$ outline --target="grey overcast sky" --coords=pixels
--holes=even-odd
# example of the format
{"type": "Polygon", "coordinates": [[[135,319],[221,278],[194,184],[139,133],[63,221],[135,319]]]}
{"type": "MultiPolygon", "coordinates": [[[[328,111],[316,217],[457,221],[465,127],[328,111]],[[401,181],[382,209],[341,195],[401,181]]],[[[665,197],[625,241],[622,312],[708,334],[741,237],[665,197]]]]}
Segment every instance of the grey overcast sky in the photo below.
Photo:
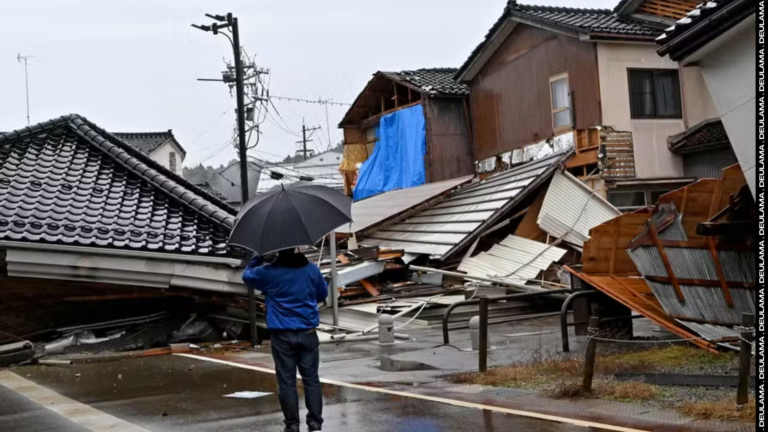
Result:
{"type": "MultiPolygon", "coordinates": [[[[35,56],[29,60],[31,118],[33,124],[69,113],[79,113],[112,132],[159,131],[171,129],[188,152],[185,165],[203,164],[217,166],[232,159],[236,153],[232,147],[221,148],[230,140],[235,119],[233,98],[222,83],[198,83],[198,77],[219,77],[225,60],[233,55],[226,39],[190,28],[189,23],[210,23],[203,13],[224,14],[230,11],[239,17],[242,44],[249,53],[256,53],[257,65],[271,69],[270,94],[310,99],[327,98],[351,103],[375,71],[460,66],[501,13],[507,0],[227,0],[138,0],[126,1],[104,0],[4,0],[0,42],[0,131],[17,129],[26,125],[24,71],[16,58],[17,54],[35,56]]],[[[300,131],[303,116],[309,126],[323,126],[313,144],[324,149],[328,142],[324,107],[276,100],[275,104],[292,131],[300,131]]],[[[297,137],[266,122],[262,128],[263,134],[255,156],[274,161],[294,152],[297,137]]],[[[612,8],[618,0],[538,0],[524,3],[592,8],[612,8]]],[[[334,106],[329,109],[332,142],[341,141],[341,133],[336,127],[347,108],[334,106]]]]}

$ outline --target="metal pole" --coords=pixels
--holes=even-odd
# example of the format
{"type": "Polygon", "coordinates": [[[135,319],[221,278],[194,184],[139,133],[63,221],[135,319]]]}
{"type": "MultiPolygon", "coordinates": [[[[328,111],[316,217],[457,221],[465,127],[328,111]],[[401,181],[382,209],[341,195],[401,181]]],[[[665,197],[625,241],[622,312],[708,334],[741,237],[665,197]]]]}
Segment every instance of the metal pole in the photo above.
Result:
{"type": "Polygon", "coordinates": [[[479,304],[480,308],[479,313],[480,322],[479,349],[479,372],[483,373],[487,372],[488,339],[488,318],[489,300],[487,296],[484,295],[479,297],[479,304]]]}
{"type": "Polygon", "coordinates": [[[509,282],[504,280],[487,278],[456,272],[419,266],[409,265],[410,270],[436,273],[454,277],[462,278],[467,280],[488,282],[511,287],[528,292],[545,292],[550,290],[528,286],[522,283],[509,282]]]}
{"type": "Polygon", "coordinates": [[[302,156],[303,160],[307,160],[307,142],[306,131],[307,131],[303,118],[302,127],[302,156]]]}
{"type": "Polygon", "coordinates": [[[339,326],[339,313],[338,300],[339,296],[337,284],[337,268],[336,263],[337,259],[336,250],[336,239],[335,230],[330,232],[329,236],[331,265],[331,295],[333,311],[333,325],[337,327],[339,326]]]}
{"type": "Polygon", "coordinates": [[[326,122],[326,126],[328,138],[328,150],[332,147],[331,138],[330,128],[329,124],[328,103],[326,103],[325,106],[326,122]]]}
{"type": "Polygon", "coordinates": [[[30,124],[30,119],[29,98],[28,73],[28,65],[27,58],[24,58],[25,74],[26,99],[26,110],[28,127],[30,124]]]}
{"type": "Polygon", "coordinates": [[[739,359],[739,369],[737,395],[737,405],[741,406],[747,404],[749,400],[749,378],[751,370],[752,358],[752,329],[755,323],[755,315],[746,313],[742,315],[742,325],[745,329],[741,332],[741,337],[739,359]]]}
{"type": "Polygon", "coordinates": [[[594,369],[596,354],[597,338],[599,327],[599,318],[594,316],[589,318],[589,334],[590,338],[588,344],[585,361],[582,389],[585,393],[591,393],[594,373],[594,369]]]}

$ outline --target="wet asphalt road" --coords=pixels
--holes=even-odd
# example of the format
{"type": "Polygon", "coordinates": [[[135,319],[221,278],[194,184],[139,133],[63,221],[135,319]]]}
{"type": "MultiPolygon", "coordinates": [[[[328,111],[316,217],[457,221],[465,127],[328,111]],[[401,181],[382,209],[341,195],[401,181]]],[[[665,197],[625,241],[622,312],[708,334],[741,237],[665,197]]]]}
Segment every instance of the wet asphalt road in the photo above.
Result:
{"type": "MultiPolygon", "coordinates": [[[[260,372],[175,356],[163,356],[112,363],[55,367],[36,366],[12,369],[19,375],[62,395],[154,432],[199,432],[280,431],[282,424],[274,377],[260,372]],[[237,391],[257,391],[274,393],[268,396],[248,400],[222,397],[237,391]]],[[[581,427],[466,408],[343,387],[324,385],[325,419],[324,431],[335,432],[483,432],[528,431],[558,432],[591,430],[581,427]]],[[[26,432],[39,431],[83,432],[85,429],[0,386],[0,431],[26,432]]]]}

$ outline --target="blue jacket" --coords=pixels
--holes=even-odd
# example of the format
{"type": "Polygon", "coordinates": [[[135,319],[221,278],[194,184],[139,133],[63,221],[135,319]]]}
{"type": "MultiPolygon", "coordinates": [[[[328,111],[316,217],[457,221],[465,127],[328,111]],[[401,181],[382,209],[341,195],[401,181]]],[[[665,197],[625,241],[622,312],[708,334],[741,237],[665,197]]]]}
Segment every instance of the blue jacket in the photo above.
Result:
{"type": "Polygon", "coordinates": [[[267,328],[275,330],[294,330],[315,329],[319,324],[319,311],[317,305],[327,299],[328,287],[318,267],[311,262],[301,268],[293,268],[272,264],[263,265],[262,257],[256,256],[248,264],[243,274],[243,281],[248,287],[252,287],[262,292],[265,297],[267,310],[267,328]]]}

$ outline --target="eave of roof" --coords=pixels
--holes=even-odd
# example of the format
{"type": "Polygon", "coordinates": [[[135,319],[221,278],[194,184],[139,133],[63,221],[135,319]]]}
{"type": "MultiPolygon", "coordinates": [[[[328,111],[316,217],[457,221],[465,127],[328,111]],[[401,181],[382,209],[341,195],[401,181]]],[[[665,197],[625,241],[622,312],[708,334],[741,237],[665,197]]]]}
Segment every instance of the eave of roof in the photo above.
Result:
{"type": "Polygon", "coordinates": [[[457,69],[453,68],[421,68],[423,69],[407,70],[397,72],[379,71],[375,72],[372,77],[361,92],[357,96],[350,107],[345,114],[338,126],[340,128],[350,124],[349,118],[351,114],[368,93],[372,86],[380,79],[386,79],[390,81],[395,82],[419,93],[427,97],[466,97],[470,94],[468,86],[454,81],[453,84],[444,83],[456,88],[441,90],[438,86],[428,90],[408,77],[422,74],[427,74],[444,73],[446,77],[451,78],[455,75],[457,69]]]}
{"type": "Polygon", "coordinates": [[[496,21],[483,40],[473,51],[454,77],[458,81],[467,81],[473,78],[472,70],[477,72],[502,41],[496,41],[497,38],[506,38],[515,27],[509,28],[508,24],[512,21],[541,28],[547,30],[561,33],[587,41],[602,40],[626,40],[636,42],[652,42],[659,33],[658,29],[630,17],[618,16],[608,9],[589,9],[526,5],[518,4],[515,0],[510,0],[507,4],[501,17],[496,21]],[[546,14],[566,14],[578,18],[578,20],[566,17],[547,17],[546,14]],[[485,60],[478,64],[478,59],[484,56],[485,60]],[[600,22],[596,17],[601,17],[604,22],[600,22]]]}
{"type": "Polygon", "coordinates": [[[661,46],[656,52],[661,56],[668,56],[674,61],[684,61],[703,47],[728,31],[756,12],[757,8],[757,2],[753,0],[718,0],[714,1],[706,1],[690,12],[687,17],[677,21],[675,25],[666,29],[664,33],[655,40],[661,46]]]}

